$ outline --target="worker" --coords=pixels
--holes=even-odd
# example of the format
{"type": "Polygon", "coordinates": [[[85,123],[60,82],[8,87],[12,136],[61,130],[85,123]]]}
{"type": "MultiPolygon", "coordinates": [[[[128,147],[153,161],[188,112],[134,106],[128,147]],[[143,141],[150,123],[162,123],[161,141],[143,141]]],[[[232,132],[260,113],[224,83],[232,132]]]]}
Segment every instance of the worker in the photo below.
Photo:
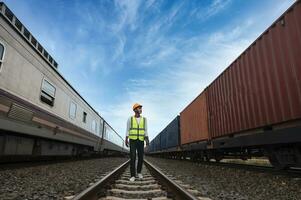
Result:
{"type": "Polygon", "coordinates": [[[142,110],[142,105],[135,103],[133,106],[133,110],[135,114],[134,116],[129,117],[128,121],[127,122],[126,137],[125,142],[127,147],[130,146],[130,171],[131,175],[130,180],[131,182],[135,181],[136,173],[136,150],[138,154],[138,158],[137,173],[139,179],[143,178],[142,172],[141,174],[142,168],[144,149],[144,142],[145,140],[148,147],[149,143],[149,142],[147,130],[147,122],[146,118],[141,116],[142,110]]]}

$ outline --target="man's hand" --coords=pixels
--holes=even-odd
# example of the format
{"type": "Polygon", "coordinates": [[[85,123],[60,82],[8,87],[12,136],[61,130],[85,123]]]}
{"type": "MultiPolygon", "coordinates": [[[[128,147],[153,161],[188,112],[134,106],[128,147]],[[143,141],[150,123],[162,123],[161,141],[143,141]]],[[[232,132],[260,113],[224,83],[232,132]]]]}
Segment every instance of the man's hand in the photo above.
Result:
{"type": "Polygon", "coordinates": [[[126,147],[129,147],[129,144],[128,137],[126,137],[125,142],[126,147]]]}

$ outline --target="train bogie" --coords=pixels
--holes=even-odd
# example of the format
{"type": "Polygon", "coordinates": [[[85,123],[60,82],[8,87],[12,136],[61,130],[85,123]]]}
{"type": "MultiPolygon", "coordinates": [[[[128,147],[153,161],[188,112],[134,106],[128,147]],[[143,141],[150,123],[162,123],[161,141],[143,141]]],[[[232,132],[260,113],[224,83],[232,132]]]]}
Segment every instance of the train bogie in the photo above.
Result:
{"type": "Polygon", "coordinates": [[[1,150],[0,155],[31,155],[33,150],[34,144],[34,140],[33,140],[29,138],[24,138],[19,136],[11,135],[1,135],[0,138],[0,146],[2,147],[1,150]]]}
{"type": "Polygon", "coordinates": [[[39,151],[39,155],[44,156],[69,156],[73,155],[74,148],[73,145],[69,144],[59,143],[55,141],[51,141],[41,140],[38,145],[40,146],[39,151]]]}

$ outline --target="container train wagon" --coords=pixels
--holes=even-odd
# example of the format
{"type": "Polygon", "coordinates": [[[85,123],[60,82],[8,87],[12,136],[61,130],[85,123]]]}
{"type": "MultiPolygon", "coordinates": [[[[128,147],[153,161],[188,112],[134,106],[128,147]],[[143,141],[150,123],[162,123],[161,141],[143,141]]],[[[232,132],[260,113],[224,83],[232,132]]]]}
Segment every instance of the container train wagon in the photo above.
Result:
{"type": "Polygon", "coordinates": [[[103,153],[116,152],[127,152],[122,138],[80,95],[64,78],[58,71],[58,64],[4,3],[0,3],[0,162],[9,159],[26,157],[31,156],[37,157],[42,156],[61,156],[80,155],[95,152],[103,153]]]}
{"type": "Polygon", "coordinates": [[[301,2],[297,1],[266,30],[224,71],[193,101],[180,113],[180,129],[175,127],[172,131],[173,136],[178,143],[174,145],[173,149],[166,148],[165,142],[166,134],[170,134],[163,130],[150,144],[147,152],[156,153],[163,153],[172,156],[187,156],[194,159],[207,160],[211,158],[219,160],[226,156],[234,156],[244,158],[252,156],[268,156],[271,163],[278,168],[284,168],[290,166],[301,166],[301,38],[301,2]]]}

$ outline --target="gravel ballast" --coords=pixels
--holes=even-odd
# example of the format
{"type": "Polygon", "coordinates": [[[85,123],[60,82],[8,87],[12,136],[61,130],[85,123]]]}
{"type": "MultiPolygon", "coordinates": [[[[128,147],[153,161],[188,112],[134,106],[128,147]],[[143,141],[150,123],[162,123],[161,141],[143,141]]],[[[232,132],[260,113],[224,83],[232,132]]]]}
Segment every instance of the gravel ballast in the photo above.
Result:
{"type": "Polygon", "coordinates": [[[101,159],[82,160],[78,161],[36,166],[16,169],[0,170],[0,200],[9,199],[23,200],[26,199],[30,200],[35,199],[63,199],[67,196],[71,196],[79,193],[103,177],[108,173],[127,160],[126,158],[99,158],[101,159]]]}
{"type": "Polygon", "coordinates": [[[255,200],[264,199],[275,200],[279,199],[280,200],[288,199],[293,200],[301,200],[301,180],[300,175],[296,175],[296,177],[290,177],[283,175],[279,175],[263,172],[250,171],[242,169],[238,169],[221,166],[208,165],[200,163],[195,163],[188,161],[166,159],[147,157],[146,159],[158,167],[164,172],[173,175],[178,180],[180,180],[187,184],[191,185],[194,189],[198,190],[204,197],[208,197],[212,199],[218,199],[255,200]]]}

